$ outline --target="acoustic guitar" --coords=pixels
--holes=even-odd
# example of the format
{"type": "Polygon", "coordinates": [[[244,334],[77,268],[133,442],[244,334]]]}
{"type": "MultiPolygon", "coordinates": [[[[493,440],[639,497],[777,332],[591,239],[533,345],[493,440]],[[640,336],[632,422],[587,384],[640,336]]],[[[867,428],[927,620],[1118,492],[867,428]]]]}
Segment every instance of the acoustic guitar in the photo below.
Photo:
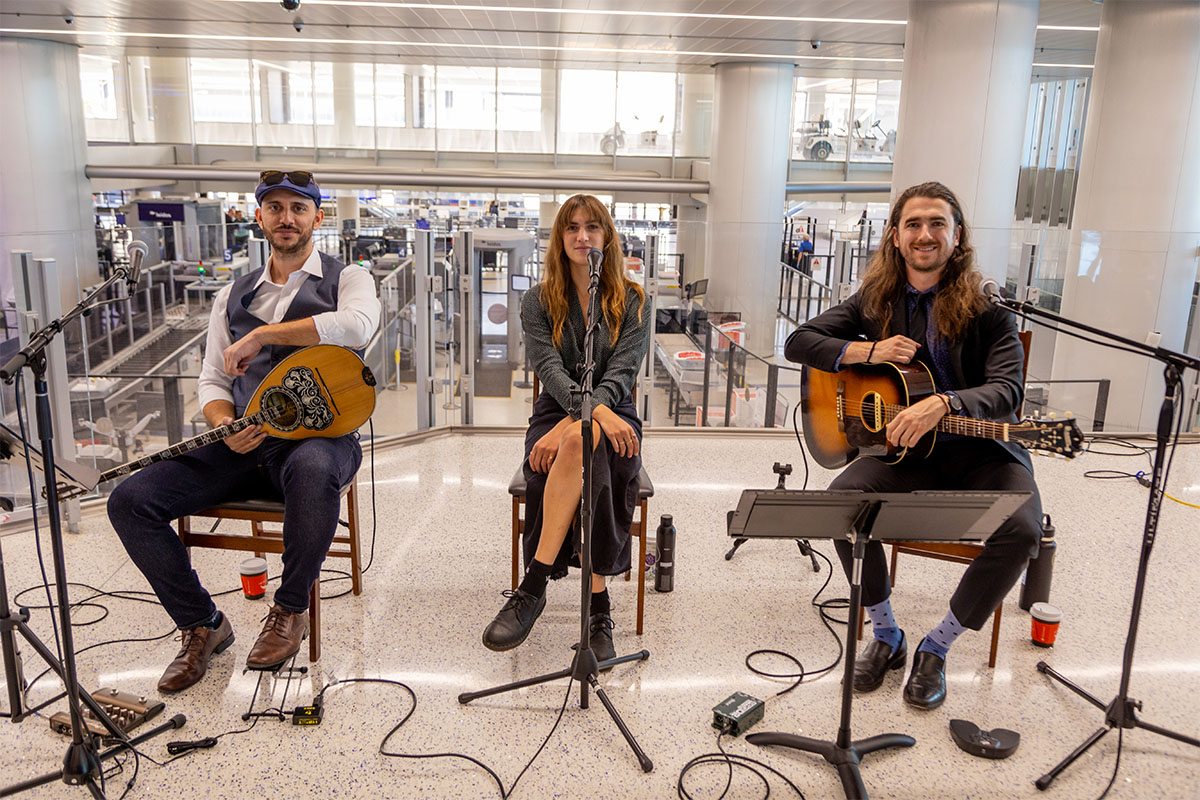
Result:
{"type": "Polygon", "coordinates": [[[901,364],[887,362],[873,365],[856,364],[834,374],[804,366],[801,378],[801,412],[806,443],[818,464],[830,469],[842,467],[861,457],[869,456],[890,464],[926,458],[933,450],[938,432],[1017,443],[1027,448],[1073,457],[1082,449],[1083,436],[1074,419],[1027,419],[1018,424],[947,415],[913,447],[892,446],[886,439],[886,426],[899,412],[936,392],[932,374],[923,363],[901,364]]]}
{"type": "MultiPolygon", "coordinates": [[[[103,472],[99,479],[100,484],[158,462],[176,457],[208,444],[221,441],[251,425],[260,424],[269,436],[286,439],[302,439],[312,437],[335,438],[355,431],[368,420],[374,410],[376,380],[370,370],[352,350],[334,345],[316,345],[298,350],[279,363],[263,378],[249,402],[244,417],[149,455],[103,472]]],[[[58,488],[59,499],[64,500],[86,494],[90,489],[60,484],[58,488]]]]}

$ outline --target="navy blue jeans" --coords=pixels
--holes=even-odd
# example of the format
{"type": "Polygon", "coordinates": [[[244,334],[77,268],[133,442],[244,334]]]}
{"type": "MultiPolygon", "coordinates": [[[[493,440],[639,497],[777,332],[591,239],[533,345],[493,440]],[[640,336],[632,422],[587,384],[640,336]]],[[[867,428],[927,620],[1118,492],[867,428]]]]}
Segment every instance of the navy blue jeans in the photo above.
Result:
{"type": "Polygon", "coordinates": [[[134,563],[140,569],[177,627],[190,628],[212,616],[216,607],[190,564],[188,553],[170,523],[220,502],[259,498],[282,499],[284,504],[283,543],[283,575],[273,602],[296,613],[307,611],[310,586],[316,579],[336,531],[340,506],[339,488],[354,477],[363,457],[355,434],[335,438],[311,438],[298,441],[268,438],[252,453],[236,454],[223,441],[208,445],[180,457],[156,463],[132,475],[115,489],[108,501],[108,517],[134,563]]]}

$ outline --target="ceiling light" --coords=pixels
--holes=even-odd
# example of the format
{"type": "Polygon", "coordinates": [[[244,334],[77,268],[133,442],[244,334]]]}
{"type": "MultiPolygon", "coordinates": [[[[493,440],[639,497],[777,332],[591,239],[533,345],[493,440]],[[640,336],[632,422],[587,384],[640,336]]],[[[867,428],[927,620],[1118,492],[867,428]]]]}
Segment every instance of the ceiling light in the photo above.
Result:
{"type": "MultiPolygon", "coordinates": [[[[817,56],[793,54],[779,54],[634,48],[498,44],[451,42],[415,42],[359,39],[305,38],[305,46],[319,44],[389,47],[424,48],[456,51],[469,50],[532,51],[622,55],[671,58],[686,57],[758,59],[781,61],[836,61],[903,64],[903,58],[836,56],[817,56]]],[[[199,42],[203,41],[226,42],[286,43],[295,44],[295,38],[282,36],[227,36],[171,33],[89,31],[67,31],[44,29],[24,29],[0,28],[0,33],[106,37],[111,40],[130,39],[164,39],[199,42]]]]}
{"type": "Polygon", "coordinates": [[[1032,66],[1037,67],[1049,67],[1070,68],[1093,69],[1095,65],[1091,64],[1080,64],[1058,63],[1050,63],[1034,62],[1032,66]]]}

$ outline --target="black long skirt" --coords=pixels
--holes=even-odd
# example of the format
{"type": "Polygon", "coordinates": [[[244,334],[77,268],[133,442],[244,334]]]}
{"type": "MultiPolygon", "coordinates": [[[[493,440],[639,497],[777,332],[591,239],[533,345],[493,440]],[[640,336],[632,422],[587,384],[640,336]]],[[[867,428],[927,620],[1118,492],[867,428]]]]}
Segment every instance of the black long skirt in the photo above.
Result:
{"type": "MultiPolygon", "coordinates": [[[[631,458],[619,457],[613,449],[597,423],[592,429],[600,442],[594,452],[592,494],[594,513],[592,539],[592,565],[594,573],[608,576],[622,574],[631,568],[631,548],[630,529],[637,504],[638,476],[641,466],[640,454],[631,458]]],[[[542,504],[547,474],[534,472],[529,464],[528,457],[534,445],[568,414],[547,392],[543,391],[535,402],[526,435],[523,469],[527,484],[526,507],[526,523],[523,535],[524,562],[527,566],[534,559],[542,527],[542,504]]],[[[569,566],[579,566],[580,539],[578,513],[554,562],[551,577],[557,579],[565,576],[569,566]]],[[[632,399],[627,397],[612,410],[632,426],[640,443],[642,436],[641,423],[632,399]]]]}

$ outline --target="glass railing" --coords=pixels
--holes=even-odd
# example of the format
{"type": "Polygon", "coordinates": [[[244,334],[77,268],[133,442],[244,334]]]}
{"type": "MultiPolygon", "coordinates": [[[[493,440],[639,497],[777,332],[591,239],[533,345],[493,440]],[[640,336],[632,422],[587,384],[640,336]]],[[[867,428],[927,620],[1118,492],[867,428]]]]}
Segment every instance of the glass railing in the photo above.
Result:
{"type": "MultiPolygon", "coordinates": [[[[649,426],[742,428],[787,428],[800,397],[800,371],[780,355],[786,335],[854,290],[880,240],[875,226],[819,227],[813,255],[762,264],[766,298],[759,307],[740,307],[716,290],[718,264],[704,265],[707,230],[703,222],[680,222],[663,229],[629,230],[644,249],[626,263],[628,277],[653,288],[656,306],[649,370],[638,383],[639,407],[649,407],[649,426]],[[648,236],[658,235],[657,282],[646,279],[648,236]],[[711,277],[707,295],[695,281],[706,273],[711,277]]],[[[530,230],[535,255],[511,265],[503,254],[461,260],[454,247],[456,232],[403,229],[380,258],[363,260],[375,277],[383,311],[379,329],[366,350],[364,359],[378,381],[377,404],[370,431],[380,439],[438,427],[467,425],[523,428],[531,411],[533,378],[518,327],[523,275],[536,278],[543,240],[530,230]]],[[[64,371],[50,385],[66,410],[56,422],[59,439],[76,460],[103,471],[201,432],[207,427],[195,394],[212,296],[250,266],[254,239],[213,263],[164,258],[178,242],[178,232],[144,227],[139,233],[152,252],[133,292],[122,283],[107,290],[104,306],[66,326],[62,334],[64,371]]],[[[1196,354],[1197,346],[1197,254],[1180,239],[1142,234],[1013,228],[972,231],[983,272],[1003,277],[1009,293],[1034,305],[1131,339],[1196,354]]],[[[1111,434],[1152,430],[1161,396],[1161,368],[1142,356],[1114,351],[1021,319],[1018,327],[1034,331],[1028,362],[1026,413],[1075,414],[1084,430],[1111,434]]],[[[72,234],[28,240],[36,256],[56,254],[60,315],[101,280],[100,273],[126,265],[131,232],[116,232],[98,267],[90,259],[97,243],[72,234]]],[[[0,464],[0,495],[27,507],[30,495],[23,467],[0,464]]],[[[1200,390],[1189,373],[1182,402],[1185,430],[1200,431],[1200,390]]],[[[333,228],[322,228],[315,237],[321,250],[346,256],[346,241],[333,228]]],[[[14,388],[0,386],[0,413],[9,429],[17,429],[14,388]]],[[[197,227],[195,241],[215,241],[228,242],[228,226],[197,227]]],[[[31,322],[11,307],[4,316],[10,341],[31,322]]]]}

